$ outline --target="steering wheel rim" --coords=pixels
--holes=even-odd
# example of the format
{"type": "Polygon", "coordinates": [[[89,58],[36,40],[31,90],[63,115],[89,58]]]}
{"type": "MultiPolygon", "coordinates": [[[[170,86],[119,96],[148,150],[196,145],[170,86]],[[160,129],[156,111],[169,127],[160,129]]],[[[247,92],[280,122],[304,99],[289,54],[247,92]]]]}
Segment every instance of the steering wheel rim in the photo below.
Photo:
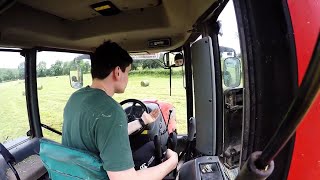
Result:
{"type": "MultiPolygon", "coordinates": [[[[144,112],[145,110],[148,114],[149,112],[149,111],[145,104],[141,101],[136,99],[127,99],[125,100],[120,102],[119,104],[122,106],[125,104],[129,103],[133,103],[132,104],[129,114],[127,114],[128,123],[129,123],[137,119],[138,118],[142,118],[140,117],[136,117],[133,113],[134,106],[135,108],[137,103],[138,104],[143,108],[144,112]]],[[[140,134],[145,130],[147,126],[145,126],[136,131],[131,134],[132,135],[136,135],[140,134]]]]}

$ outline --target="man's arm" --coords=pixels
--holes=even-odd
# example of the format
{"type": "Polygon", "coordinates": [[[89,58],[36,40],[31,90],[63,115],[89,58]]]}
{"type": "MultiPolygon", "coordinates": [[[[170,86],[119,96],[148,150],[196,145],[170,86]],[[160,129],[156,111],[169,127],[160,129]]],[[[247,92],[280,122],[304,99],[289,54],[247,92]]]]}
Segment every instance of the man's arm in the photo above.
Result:
{"type": "Polygon", "coordinates": [[[139,121],[140,120],[135,120],[129,123],[128,124],[128,135],[129,135],[138,130],[142,127],[139,121]]]}
{"type": "MultiPolygon", "coordinates": [[[[156,109],[154,110],[149,114],[145,112],[142,115],[141,119],[144,121],[145,125],[149,124],[155,121],[160,114],[160,113],[159,109],[156,109]]],[[[137,120],[133,121],[129,123],[128,124],[128,135],[129,135],[138,130],[142,127],[139,121],[140,120],[137,120]]]]}
{"type": "Polygon", "coordinates": [[[107,171],[108,177],[112,180],[161,180],[168,174],[173,170],[176,168],[178,161],[178,157],[177,153],[173,152],[172,150],[168,149],[167,152],[167,157],[168,159],[164,162],[156,166],[145,169],[144,169],[137,171],[133,168],[127,170],[114,172],[115,171],[107,171]]]}

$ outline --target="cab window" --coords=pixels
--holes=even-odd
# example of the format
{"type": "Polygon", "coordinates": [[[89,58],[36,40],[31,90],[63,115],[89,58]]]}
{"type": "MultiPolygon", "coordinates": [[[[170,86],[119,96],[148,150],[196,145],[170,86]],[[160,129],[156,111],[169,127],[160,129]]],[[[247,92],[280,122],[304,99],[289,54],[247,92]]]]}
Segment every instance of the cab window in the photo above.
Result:
{"type": "Polygon", "coordinates": [[[30,129],[26,104],[25,87],[25,82],[24,78],[25,74],[25,57],[21,56],[19,52],[0,52],[0,116],[0,142],[4,144],[8,144],[14,140],[21,140],[27,138],[27,133],[30,129]]]}
{"type": "MultiPolygon", "coordinates": [[[[63,110],[71,94],[77,90],[71,87],[69,77],[70,71],[75,63],[80,66],[83,74],[83,86],[91,85],[90,64],[89,56],[88,55],[60,52],[42,51],[37,53],[37,86],[39,107],[41,123],[53,128],[58,131],[62,132],[63,116],[63,110]]],[[[61,136],[47,129],[42,128],[44,137],[54,140],[61,143],[61,136]]]]}
{"type": "Polygon", "coordinates": [[[242,137],[243,108],[243,92],[244,94],[243,83],[242,58],[239,37],[239,35],[236,17],[233,1],[229,1],[221,13],[218,18],[218,22],[220,25],[220,29],[218,37],[220,54],[221,71],[222,77],[223,99],[224,103],[223,110],[223,146],[222,151],[223,161],[227,168],[232,169],[239,168],[242,143],[241,139],[242,137]]]}

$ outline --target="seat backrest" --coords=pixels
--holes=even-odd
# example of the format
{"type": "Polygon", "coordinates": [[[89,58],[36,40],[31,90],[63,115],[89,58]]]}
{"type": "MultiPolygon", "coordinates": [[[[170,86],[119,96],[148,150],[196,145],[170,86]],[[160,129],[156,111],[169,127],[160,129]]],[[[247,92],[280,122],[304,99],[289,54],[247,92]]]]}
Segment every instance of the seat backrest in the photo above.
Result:
{"type": "Polygon", "coordinates": [[[99,180],[109,179],[106,172],[103,168],[101,159],[96,155],[86,151],[70,148],[49,140],[41,139],[40,142],[40,155],[41,159],[49,174],[49,177],[54,180],[56,179],[61,180],[70,179],[101,179],[99,180]]]}

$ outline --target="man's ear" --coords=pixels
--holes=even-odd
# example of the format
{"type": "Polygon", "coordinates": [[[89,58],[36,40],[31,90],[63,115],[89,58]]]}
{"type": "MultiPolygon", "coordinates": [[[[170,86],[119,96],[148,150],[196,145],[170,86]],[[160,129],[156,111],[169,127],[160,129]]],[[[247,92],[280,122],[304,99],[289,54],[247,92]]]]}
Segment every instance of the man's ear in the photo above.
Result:
{"type": "Polygon", "coordinates": [[[113,75],[116,80],[120,79],[120,72],[121,70],[119,66],[115,67],[115,69],[113,71],[113,75]]]}

